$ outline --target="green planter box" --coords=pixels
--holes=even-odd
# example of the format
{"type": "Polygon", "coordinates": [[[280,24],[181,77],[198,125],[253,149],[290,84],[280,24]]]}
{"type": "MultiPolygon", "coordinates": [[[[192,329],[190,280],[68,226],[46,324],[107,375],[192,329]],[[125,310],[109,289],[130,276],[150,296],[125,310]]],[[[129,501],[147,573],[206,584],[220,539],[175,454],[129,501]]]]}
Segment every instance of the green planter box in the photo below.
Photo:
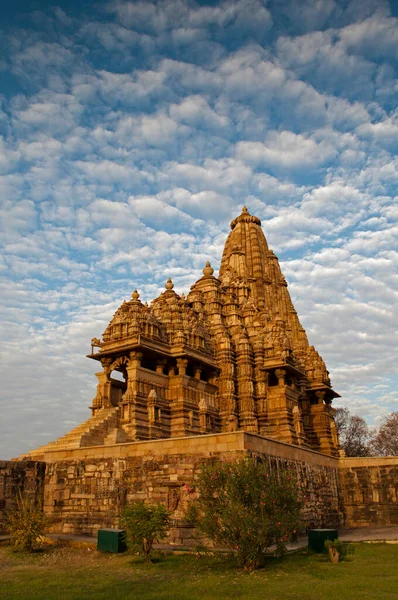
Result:
{"type": "Polygon", "coordinates": [[[121,553],[126,551],[127,547],[125,539],[125,530],[119,529],[98,529],[97,545],[97,549],[100,551],[116,553],[121,553]]]}
{"type": "Polygon", "coordinates": [[[334,540],[338,538],[338,533],[337,529],[314,529],[308,531],[308,548],[318,553],[322,553],[326,552],[324,544],[327,539],[334,540]]]}

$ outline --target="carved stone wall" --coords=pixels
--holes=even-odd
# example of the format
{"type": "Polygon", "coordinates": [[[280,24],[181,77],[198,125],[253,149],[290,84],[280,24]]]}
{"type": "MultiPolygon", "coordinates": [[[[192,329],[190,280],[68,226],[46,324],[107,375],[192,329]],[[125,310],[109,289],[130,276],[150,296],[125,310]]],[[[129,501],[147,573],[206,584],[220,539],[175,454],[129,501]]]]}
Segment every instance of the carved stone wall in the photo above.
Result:
{"type": "Polygon", "coordinates": [[[344,523],[347,527],[398,525],[398,456],[374,458],[346,458],[340,460],[340,492],[344,523]]]}
{"type": "MultiPolygon", "coordinates": [[[[95,534],[99,527],[118,527],[118,514],[126,502],[140,499],[165,504],[172,512],[173,527],[170,541],[178,544],[192,536],[192,530],[186,526],[184,518],[190,499],[190,494],[185,487],[194,488],[196,476],[202,464],[213,460],[227,461],[239,459],[251,452],[238,450],[230,453],[160,456],[141,459],[136,458],[78,461],[63,461],[49,465],[46,477],[44,506],[46,514],[50,517],[53,532],[95,534]]],[[[291,461],[258,453],[253,453],[271,464],[274,469],[290,469],[297,478],[306,504],[301,516],[308,527],[336,527],[339,523],[336,470],[322,465],[310,465],[297,461],[291,461]]]]}
{"type": "Polygon", "coordinates": [[[91,447],[72,450],[57,450],[48,456],[44,484],[44,508],[53,532],[68,533],[95,534],[100,527],[118,527],[118,515],[126,502],[140,499],[150,502],[162,502],[172,513],[173,526],[170,532],[170,543],[197,544],[192,537],[192,530],[185,522],[185,515],[192,496],[189,489],[193,488],[201,465],[209,461],[233,461],[248,455],[257,456],[269,463],[272,469],[289,469],[297,477],[304,503],[302,518],[307,526],[315,527],[337,526],[339,522],[337,460],[333,458],[273,440],[267,440],[259,436],[239,431],[230,433],[193,436],[177,439],[140,442],[103,447],[91,447]]]}
{"type": "Polygon", "coordinates": [[[45,475],[45,470],[46,466],[44,462],[30,461],[13,462],[11,461],[0,461],[0,532],[3,532],[3,523],[4,511],[15,508],[18,490],[22,493],[26,494],[41,505],[43,500],[45,475]]]}
{"type": "Polygon", "coordinates": [[[269,463],[272,469],[289,469],[296,476],[304,502],[302,518],[307,527],[349,527],[398,524],[398,457],[362,459],[337,459],[288,444],[239,431],[215,435],[192,436],[178,439],[140,442],[109,446],[54,451],[47,463],[31,461],[20,462],[0,461],[0,527],[4,508],[15,506],[15,496],[17,489],[25,490],[39,500],[43,499],[45,512],[50,522],[52,531],[60,533],[76,533],[94,535],[99,528],[117,526],[120,509],[129,501],[140,499],[150,502],[162,502],[172,513],[173,526],[168,541],[175,544],[196,544],[192,529],[186,524],[184,519],[201,464],[211,461],[231,461],[250,455],[259,457],[269,463]]]}

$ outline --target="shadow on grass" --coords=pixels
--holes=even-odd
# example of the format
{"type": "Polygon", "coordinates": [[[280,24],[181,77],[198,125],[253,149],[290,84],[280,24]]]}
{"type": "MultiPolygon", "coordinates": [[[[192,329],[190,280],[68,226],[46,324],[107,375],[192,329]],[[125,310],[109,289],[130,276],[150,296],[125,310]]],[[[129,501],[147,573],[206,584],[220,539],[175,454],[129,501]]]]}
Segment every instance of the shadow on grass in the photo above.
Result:
{"type": "Polygon", "coordinates": [[[154,551],[150,556],[148,561],[142,554],[128,552],[126,553],[130,558],[127,564],[133,566],[146,566],[150,567],[151,566],[158,565],[167,561],[167,554],[159,551],[154,551]]]}

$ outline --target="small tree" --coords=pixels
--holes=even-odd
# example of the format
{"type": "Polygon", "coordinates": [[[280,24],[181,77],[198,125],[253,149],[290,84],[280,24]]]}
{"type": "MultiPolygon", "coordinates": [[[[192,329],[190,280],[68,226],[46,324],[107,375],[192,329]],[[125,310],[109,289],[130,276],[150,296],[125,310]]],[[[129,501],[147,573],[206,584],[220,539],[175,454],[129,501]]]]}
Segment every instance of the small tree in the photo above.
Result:
{"type": "Polygon", "coordinates": [[[398,412],[394,412],[385,418],[371,443],[372,454],[382,456],[398,456],[398,412]]]}
{"type": "Polygon", "coordinates": [[[162,504],[152,505],[146,504],[140,500],[125,507],[121,515],[120,524],[126,531],[126,539],[129,548],[141,553],[145,558],[147,562],[151,562],[150,555],[154,543],[159,541],[165,537],[169,526],[169,514],[162,504]]]}
{"type": "Polygon", "coordinates": [[[344,408],[337,408],[336,417],[335,416],[336,427],[339,435],[340,443],[345,452],[346,456],[351,457],[360,457],[369,456],[370,452],[369,444],[371,437],[367,423],[363,418],[356,415],[351,415],[348,409],[344,408]]]}
{"type": "Polygon", "coordinates": [[[247,459],[232,463],[220,463],[202,468],[197,484],[197,490],[199,497],[192,506],[189,516],[203,533],[214,542],[236,550],[239,563],[246,571],[258,568],[266,551],[275,544],[278,554],[282,554],[286,548],[286,542],[290,541],[299,528],[299,513],[301,505],[298,499],[297,487],[294,479],[286,472],[274,473],[266,465],[247,459]]]}
{"type": "Polygon", "coordinates": [[[338,435],[342,436],[346,430],[350,419],[350,412],[347,408],[343,407],[338,407],[334,418],[337,431],[338,435]]]}
{"type": "Polygon", "coordinates": [[[31,552],[37,544],[37,539],[44,533],[45,527],[45,518],[41,506],[37,505],[30,497],[18,490],[16,501],[18,506],[14,509],[10,509],[5,512],[5,528],[9,531],[13,545],[17,548],[31,552]]]}

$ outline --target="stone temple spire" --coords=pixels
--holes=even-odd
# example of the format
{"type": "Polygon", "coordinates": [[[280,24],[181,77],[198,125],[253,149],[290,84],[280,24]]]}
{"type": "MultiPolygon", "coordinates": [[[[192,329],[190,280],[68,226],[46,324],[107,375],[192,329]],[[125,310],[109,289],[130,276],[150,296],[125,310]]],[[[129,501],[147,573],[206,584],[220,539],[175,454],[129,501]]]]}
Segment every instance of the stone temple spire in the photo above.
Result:
{"type": "Polygon", "coordinates": [[[261,222],[259,218],[250,214],[245,205],[240,215],[230,223],[231,231],[225,243],[220,269],[219,278],[224,289],[234,290],[237,298],[238,304],[243,308],[249,299],[258,314],[262,314],[268,324],[268,328],[283,329],[289,337],[292,349],[299,355],[308,351],[309,346],[306,334],[299,320],[288,291],[286,280],[281,271],[278,259],[274,252],[269,248],[261,226],[261,222]]]}
{"type": "Polygon", "coordinates": [[[261,228],[261,222],[258,217],[250,215],[246,206],[244,206],[241,214],[230,223],[231,231],[226,241],[219,274],[221,281],[229,278],[243,280],[251,286],[253,299],[258,308],[265,308],[267,304],[266,286],[270,284],[269,261],[270,252],[263,232],[261,228]]]}
{"type": "Polygon", "coordinates": [[[300,340],[301,350],[308,348],[308,342],[304,331],[299,321],[287,288],[287,283],[281,271],[277,256],[269,248],[262,229],[260,219],[250,214],[244,205],[241,214],[230,223],[231,231],[226,241],[222,258],[219,277],[223,286],[247,287],[247,294],[238,294],[239,304],[245,303],[248,296],[257,310],[267,313],[269,321],[279,320],[284,322],[291,332],[294,344],[300,340]]]}

